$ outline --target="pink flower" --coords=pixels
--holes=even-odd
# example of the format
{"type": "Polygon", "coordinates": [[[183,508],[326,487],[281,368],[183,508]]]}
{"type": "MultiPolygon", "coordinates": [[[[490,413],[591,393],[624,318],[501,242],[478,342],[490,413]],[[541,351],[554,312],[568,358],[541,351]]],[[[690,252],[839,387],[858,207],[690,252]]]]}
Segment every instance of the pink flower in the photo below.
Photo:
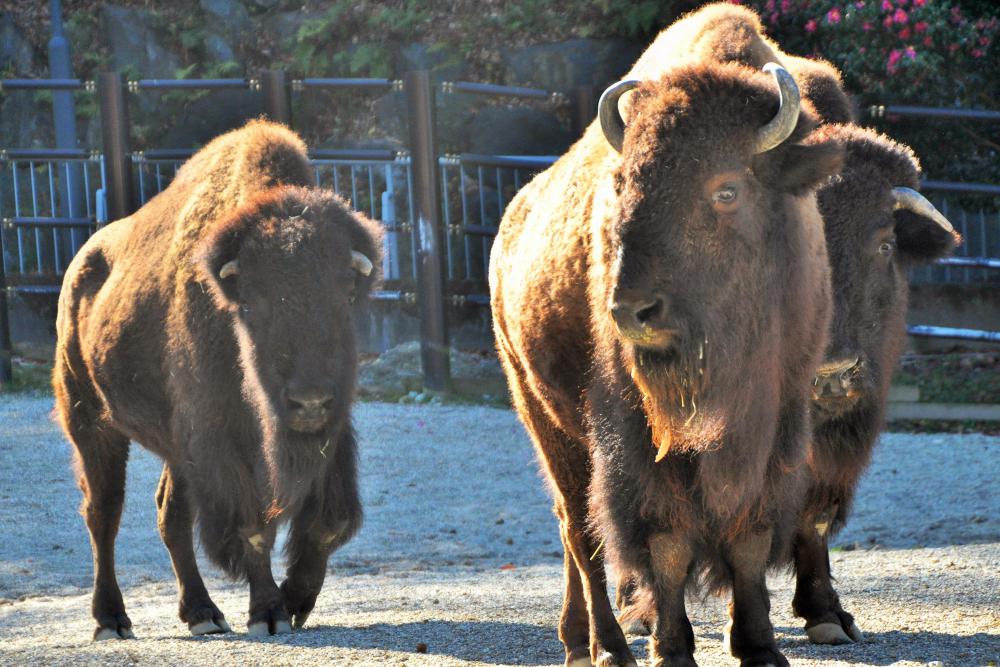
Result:
{"type": "Polygon", "coordinates": [[[979,42],[980,46],[984,46],[984,47],[989,45],[991,41],[989,37],[984,36],[979,38],[979,42]]]}
{"type": "Polygon", "coordinates": [[[926,37],[925,37],[923,41],[923,45],[926,47],[931,47],[933,46],[933,42],[932,37],[928,36],[926,37]]]}
{"type": "Polygon", "coordinates": [[[769,22],[773,25],[777,25],[779,18],[779,13],[775,12],[771,14],[769,18],[769,22]]]}
{"type": "Polygon", "coordinates": [[[865,4],[864,0],[858,0],[858,1],[854,3],[855,8],[859,9],[863,9],[865,5],[865,4]]]}
{"type": "Polygon", "coordinates": [[[882,10],[888,12],[893,10],[894,6],[891,0],[883,0],[881,6],[882,10]]]}
{"type": "Polygon", "coordinates": [[[765,4],[765,10],[769,12],[774,12],[776,8],[776,5],[775,0],[768,0],[765,4]]]}
{"type": "Polygon", "coordinates": [[[890,74],[895,72],[902,55],[900,51],[896,49],[892,49],[890,53],[887,62],[886,69],[890,74]]]}
{"type": "Polygon", "coordinates": [[[911,46],[907,46],[905,50],[905,55],[908,59],[913,60],[916,58],[916,50],[911,46]]]}
{"type": "Polygon", "coordinates": [[[900,6],[904,6],[906,5],[908,0],[897,0],[899,5],[900,6]]]}
{"type": "Polygon", "coordinates": [[[834,7],[829,10],[826,16],[827,22],[831,24],[838,24],[841,20],[841,13],[839,7],[834,7]]]}
{"type": "Polygon", "coordinates": [[[916,7],[922,7],[926,4],[926,0],[913,0],[913,5],[916,7]]]}
{"type": "Polygon", "coordinates": [[[899,31],[899,35],[900,39],[904,40],[908,40],[911,36],[911,30],[909,26],[908,26],[899,31]]]}
{"type": "Polygon", "coordinates": [[[815,19],[810,19],[805,24],[804,28],[807,33],[812,33],[816,31],[817,27],[817,23],[815,19]]]}
{"type": "Polygon", "coordinates": [[[863,31],[867,32],[872,30],[872,23],[869,21],[864,21],[862,25],[862,27],[863,31]]]}
{"type": "Polygon", "coordinates": [[[782,0],[781,5],[781,13],[788,13],[791,9],[791,0],[782,0]]]}
{"type": "Polygon", "coordinates": [[[955,43],[953,43],[948,45],[948,50],[950,54],[952,54],[956,52],[959,48],[959,44],[955,43]]]}
{"type": "Polygon", "coordinates": [[[883,20],[883,24],[886,29],[891,30],[893,26],[893,20],[892,16],[886,16],[883,20]]]}
{"type": "Polygon", "coordinates": [[[914,27],[917,33],[923,33],[928,29],[929,25],[926,21],[918,21],[914,27]]]}
{"type": "Polygon", "coordinates": [[[893,14],[893,21],[898,24],[905,24],[908,20],[908,14],[904,10],[900,8],[893,14]]]}
{"type": "Polygon", "coordinates": [[[983,57],[984,53],[983,51],[977,48],[971,50],[971,55],[976,58],[980,58],[983,57]]]}

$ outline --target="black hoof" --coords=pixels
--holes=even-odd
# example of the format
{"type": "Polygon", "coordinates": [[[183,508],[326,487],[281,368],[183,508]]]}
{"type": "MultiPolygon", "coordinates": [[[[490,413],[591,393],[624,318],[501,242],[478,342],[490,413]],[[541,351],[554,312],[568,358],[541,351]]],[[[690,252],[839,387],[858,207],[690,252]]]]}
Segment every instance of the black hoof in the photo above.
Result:
{"type": "Polygon", "coordinates": [[[303,627],[315,605],[317,597],[317,593],[304,593],[299,591],[287,580],[282,583],[280,588],[285,608],[291,617],[293,627],[297,629],[303,627]]]}

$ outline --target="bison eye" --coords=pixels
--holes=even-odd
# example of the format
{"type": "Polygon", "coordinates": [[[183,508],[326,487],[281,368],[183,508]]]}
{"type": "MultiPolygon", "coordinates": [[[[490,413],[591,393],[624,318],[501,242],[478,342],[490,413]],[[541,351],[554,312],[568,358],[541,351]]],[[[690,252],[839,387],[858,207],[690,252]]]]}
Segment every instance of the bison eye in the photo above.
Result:
{"type": "Polygon", "coordinates": [[[894,250],[895,246],[893,242],[889,241],[885,241],[879,245],[878,249],[878,253],[882,256],[887,257],[891,256],[894,250]]]}
{"type": "Polygon", "coordinates": [[[736,184],[728,183],[712,193],[711,198],[712,204],[716,211],[724,213],[733,211],[736,207],[737,203],[739,199],[740,191],[736,184]]]}

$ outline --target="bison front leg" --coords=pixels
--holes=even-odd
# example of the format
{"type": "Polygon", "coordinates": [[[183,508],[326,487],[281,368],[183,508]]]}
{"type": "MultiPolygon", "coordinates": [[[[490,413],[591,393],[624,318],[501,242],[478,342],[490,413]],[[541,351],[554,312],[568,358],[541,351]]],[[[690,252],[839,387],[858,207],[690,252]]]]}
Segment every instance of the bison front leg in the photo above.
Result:
{"type": "Polygon", "coordinates": [[[832,585],[827,538],[827,531],[836,513],[836,507],[817,516],[809,515],[805,516],[796,534],[793,546],[796,576],[796,589],[793,601],[793,609],[796,615],[806,620],[806,631],[811,642],[819,644],[845,644],[863,640],[863,635],[857,626],[852,615],[842,609],[838,595],[832,585]]]}
{"type": "Polygon", "coordinates": [[[191,634],[198,635],[229,632],[231,628],[220,611],[211,599],[198,569],[193,542],[193,526],[194,516],[189,495],[189,484],[168,465],[164,465],[156,496],[158,511],[158,526],[161,537],[169,552],[178,584],[179,598],[179,617],[188,624],[191,634]]]}
{"type": "Polygon", "coordinates": [[[772,531],[767,530],[739,537],[728,549],[727,560],[733,574],[733,599],[730,605],[731,622],[727,634],[730,653],[741,660],[741,667],[762,667],[766,665],[777,667],[788,667],[789,663],[778,650],[769,616],[770,604],[765,577],[771,547],[772,531]]]}
{"type": "Polygon", "coordinates": [[[335,451],[329,454],[332,458],[324,478],[313,493],[306,499],[301,510],[293,517],[286,551],[288,566],[285,580],[280,587],[286,611],[291,615],[294,627],[301,628],[309,617],[324,582],[329,556],[355,534],[361,525],[362,513],[356,478],[355,445],[353,434],[347,433],[341,438],[335,451]]]}
{"type": "Polygon", "coordinates": [[[652,534],[648,541],[650,559],[649,570],[645,577],[636,579],[637,590],[644,584],[652,591],[656,620],[651,637],[651,664],[656,667],[692,667],[696,665],[693,655],[695,648],[693,629],[687,616],[684,596],[694,551],[688,537],[678,532],[652,534]]]}
{"type": "Polygon", "coordinates": [[[250,589],[250,599],[248,629],[248,635],[252,637],[260,637],[291,632],[290,618],[285,608],[281,593],[273,577],[271,567],[271,550],[274,544],[275,532],[274,523],[266,526],[260,526],[253,532],[245,529],[246,553],[245,560],[247,577],[250,589]]]}

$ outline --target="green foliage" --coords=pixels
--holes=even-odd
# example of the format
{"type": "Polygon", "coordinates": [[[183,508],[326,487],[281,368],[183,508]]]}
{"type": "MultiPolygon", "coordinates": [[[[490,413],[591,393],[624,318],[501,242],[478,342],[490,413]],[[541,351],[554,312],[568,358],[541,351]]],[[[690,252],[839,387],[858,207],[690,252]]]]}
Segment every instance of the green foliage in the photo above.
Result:
{"type": "Polygon", "coordinates": [[[423,3],[416,0],[407,0],[398,6],[359,7],[352,0],[335,0],[319,18],[306,19],[298,29],[292,51],[293,68],[298,76],[338,75],[379,77],[386,78],[392,76],[392,52],[387,45],[413,38],[430,16],[423,3]],[[358,41],[361,36],[377,37],[379,41],[358,41]]]}
{"type": "Polygon", "coordinates": [[[601,12],[606,22],[604,28],[608,33],[630,37],[635,37],[645,35],[664,23],[667,17],[671,15],[672,3],[666,3],[656,0],[639,0],[635,2],[616,2],[612,0],[594,0],[594,3],[601,12]]]}

